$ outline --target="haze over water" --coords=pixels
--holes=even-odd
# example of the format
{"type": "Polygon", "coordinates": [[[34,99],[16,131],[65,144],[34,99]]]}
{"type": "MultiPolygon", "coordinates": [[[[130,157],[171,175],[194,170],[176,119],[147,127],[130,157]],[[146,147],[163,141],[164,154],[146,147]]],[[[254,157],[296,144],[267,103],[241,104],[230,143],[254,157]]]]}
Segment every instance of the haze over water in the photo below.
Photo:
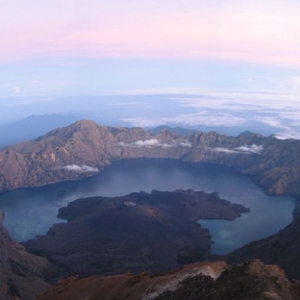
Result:
{"type": "Polygon", "coordinates": [[[208,164],[199,164],[187,163],[174,160],[142,159],[115,162],[109,166],[97,176],[79,181],[65,182],[39,188],[22,189],[6,193],[0,195],[0,206],[5,212],[4,224],[11,234],[13,238],[19,241],[25,241],[41,234],[45,234],[53,223],[63,222],[56,218],[59,208],[78,198],[96,196],[119,196],[141,191],[151,192],[153,189],[165,191],[171,191],[177,189],[187,189],[202,190],[206,192],[219,192],[221,197],[234,203],[239,203],[250,208],[251,212],[234,221],[200,220],[201,226],[211,230],[212,238],[215,243],[213,247],[213,253],[225,253],[235,249],[248,242],[271,235],[284,227],[292,221],[292,214],[295,200],[290,197],[273,197],[265,195],[263,191],[251,181],[251,177],[239,174],[234,170],[223,166],[208,164]]]}

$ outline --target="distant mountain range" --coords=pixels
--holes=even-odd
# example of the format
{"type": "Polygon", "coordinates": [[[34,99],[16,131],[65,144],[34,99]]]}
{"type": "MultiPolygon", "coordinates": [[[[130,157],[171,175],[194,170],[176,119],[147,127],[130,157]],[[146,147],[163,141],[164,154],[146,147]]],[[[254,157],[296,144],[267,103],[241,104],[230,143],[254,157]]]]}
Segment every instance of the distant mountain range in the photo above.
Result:
{"type": "Polygon", "coordinates": [[[192,132],[185,135],[171,132],[167,129],[160,130],[155,134],[141,128],[130,128],[101,126],[92,121],[82,120],[63,128],[58,128],[32,141],[19,143],[5,148],[0,152],[0,191],[6,191],[18,188],[40,186],[67,180],[73,180],[95,175],[102,169],[116,160],[138,158],[159,158],[178,159],[191,162],[204,162],[215,163],[235,168],[243,173],[253,175],[253,180],[262,187],[270,194],[300,195],[300,140],[281,140],[271,137],[264,137],[260,135],[247,132],[235,137],[230,137],[212,132],[205,133],[199,132],[192,132]]]}
{"type": "MultiPolygon", "coordinates": [[[[21,142],[35,139],[41,136],[54,129],[67,126],[83,118],[77,115],[61,114],[44,114],[42,115],[32,115],[24,119],[9,123],[4,124],[0,124],[0,149],[6,146],[21,142]]],[[[173,127],[166,125],[156,127],[146,128],[144,129],[154,134],[156,134],[164,130],[167,130],[175,134],[179,134],[184,135],[196,132],[199,132],[199,129],[195,129],[178,127],[173,127]]],[[[212,128],[205,127],[201,127],[201,132],[207,132],[212,130],[212,128]]],[[[244,133],[255,134],[248,131],[244,133]]],[[[236,135],[236,129],[234,134],[232,135],[236,135]]]]}
{"type": "Polygon", "coordinates": [[[168,131],[174,134],[185,135],[192,133],[199,132],[199,130],[188,129],[180,127],[171,127],[166,125],[164,126],[160,126],[153,128],[145,128],[146,130],[155,135],[163,131],[168,131]]]}
{"type": "Polygon", "coordinates": [[[50,131],[58,127],[63,127],[68,125],[80,119],[78,116],[58,114],[46,114],[42,115],[32,115],[25,119],[10,123],[0,125],[0,149],[6,146],[23,141],[36,139],[38,137],[45,134],[50,131]]]}

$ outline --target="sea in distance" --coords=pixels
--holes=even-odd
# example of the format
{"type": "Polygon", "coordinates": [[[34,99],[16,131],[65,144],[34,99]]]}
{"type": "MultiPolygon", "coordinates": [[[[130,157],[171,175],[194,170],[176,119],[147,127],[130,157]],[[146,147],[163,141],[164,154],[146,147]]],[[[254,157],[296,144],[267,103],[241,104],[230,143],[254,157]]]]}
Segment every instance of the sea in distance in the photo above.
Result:
{"type": "Polygon", "coordinates": [[[214,164],[200,163],[191,163],[167,159],[135,159],[114,162],[96,176],[76,181],[68,181],[37,188],[26,188],[0,194],[0,206],[5,214],[4,225],[15,240],[21,242],[46,233],[53,223],[64,222],[57,218],[59,208],[65,206],[70,202],[80,198],[95,196],[120,196],[139,191],[151,192],[152,190],[171,191],[178,189],[188,189],[201,190],[207,192],[218,192],[221,198],[250,208],[252,211],[233,221],[215,220],[199,220],[200,225],[211,232],[213,241],[212,254],[225,254],[251,241],[266,237],[280,230],[292,221],[295,198],[284,196],[267,196],[262,189],[253,183],[250,176],[240,174],[234,169],[214,164]]]}

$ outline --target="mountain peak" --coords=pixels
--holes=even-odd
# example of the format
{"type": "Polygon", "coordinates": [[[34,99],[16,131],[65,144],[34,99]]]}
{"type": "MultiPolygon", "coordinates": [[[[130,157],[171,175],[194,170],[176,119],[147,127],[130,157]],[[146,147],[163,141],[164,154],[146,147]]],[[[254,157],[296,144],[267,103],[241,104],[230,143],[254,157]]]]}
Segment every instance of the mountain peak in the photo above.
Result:
{"type": "Polygon", "coordinates": [[[255,137],[262,137],[262,135],[260,135],[260,134],[249,131],[245,131],[241,133],[237,136],[240,137],[244,137],[248,138],[255,137]]]}
{"type": "Polygon", "coordinates": [[[90,127],[90,128],[94,127],[98,127],[99,126],[96,122],[86,119],[82,119],[72,124],[71,127],[77,127],[79,129],[90,127]]]}

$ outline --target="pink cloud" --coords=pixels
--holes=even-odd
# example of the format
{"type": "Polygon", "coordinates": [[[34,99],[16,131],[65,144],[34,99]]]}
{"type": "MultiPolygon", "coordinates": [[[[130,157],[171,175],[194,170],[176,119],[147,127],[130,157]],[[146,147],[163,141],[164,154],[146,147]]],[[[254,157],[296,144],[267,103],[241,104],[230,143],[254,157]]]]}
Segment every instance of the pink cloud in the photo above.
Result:
{"type": "MultiPolygon", "coordinates": [[[[243,61],[282,65],[291,65],[300,66],[300,44],[298,36],[300,5],[290,6],[267,5],[269,1],[262,1],[262,5],[239,4],[229,1],[227,6],[219,6],[215,3],[209,5],[200,2],[189,7],[184,1],[179,1],[176,6],[161,5],[160,11],[156,5],[129,3],[121,6],[103,5],[91,0],[83,1],[63,1],[61,10],[54,9],[59,1],[55,0],[52,5],[44,5],[40,3],[34,10],[30,10],[30,5],[14,9],[13,5],[0,9],[0,18],[6,21],[0,31],[2,38],[0,42],[0,56],[4,59],[34,56],[62,56],[67,55],[101,57],[142,58],[156,58],[213,59],[235,61],[243,61]],[[15,24],[8,20],[17,18],[15,24]]],[[[33,0],[27,2],[33,4],[33,0]]]]}

